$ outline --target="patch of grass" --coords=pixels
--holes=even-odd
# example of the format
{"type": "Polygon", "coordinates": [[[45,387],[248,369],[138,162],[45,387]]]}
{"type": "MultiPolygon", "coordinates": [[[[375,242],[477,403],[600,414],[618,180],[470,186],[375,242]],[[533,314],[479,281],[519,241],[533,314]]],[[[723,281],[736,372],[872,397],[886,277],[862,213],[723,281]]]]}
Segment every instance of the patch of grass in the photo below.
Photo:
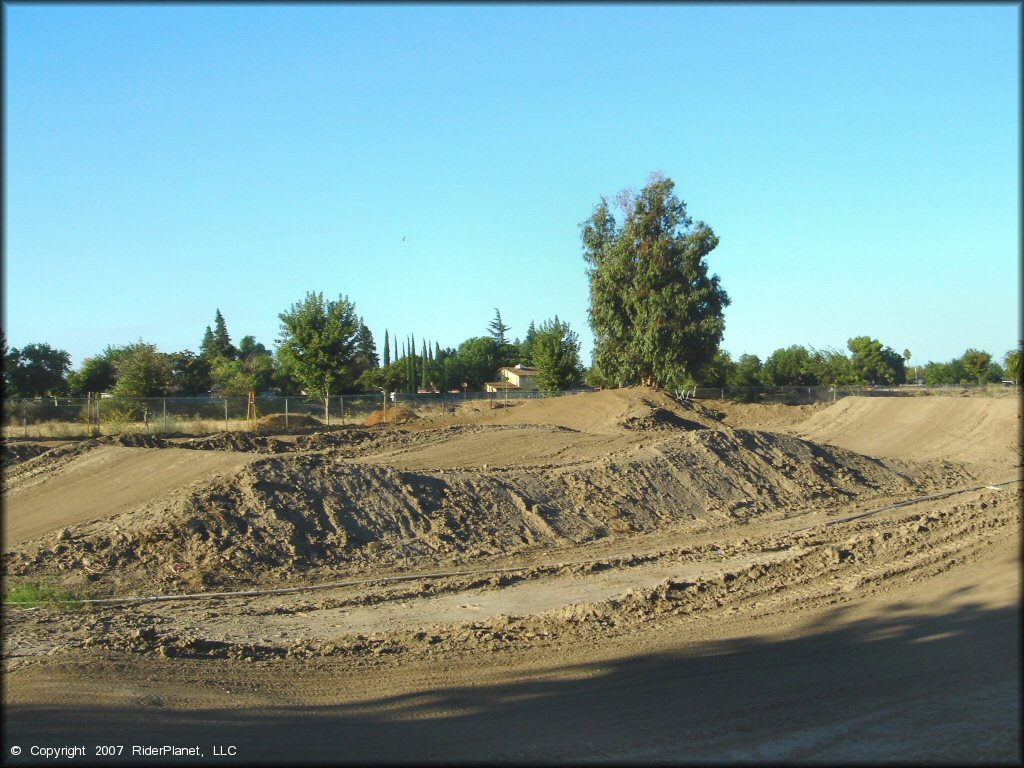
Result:
{"type": "Polygon", "coordinates": [[[5,590],[3,602],[8,604],[12,604],[20,608],[45,607],[77,612],[90,609],[90,604],[70,601],[83,600],[93,598],[91,594],[84,590],[72,590],[47,582],[24,582],[17,584],[9,585],[5,590]]]}

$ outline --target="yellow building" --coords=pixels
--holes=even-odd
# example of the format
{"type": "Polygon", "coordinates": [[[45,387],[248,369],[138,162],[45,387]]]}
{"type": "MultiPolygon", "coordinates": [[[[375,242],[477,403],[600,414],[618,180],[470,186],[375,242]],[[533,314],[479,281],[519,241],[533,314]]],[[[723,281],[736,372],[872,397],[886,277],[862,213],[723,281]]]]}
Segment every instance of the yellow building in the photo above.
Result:
{"type": "Polygon", "coordinates": [[[538,374],[537,370],[519,365],[512,367],[502,367],[499,371],[500,381],[485,383],[485,392],[500,392],[508,390],[537,390],[536,378],[538,374]]]}

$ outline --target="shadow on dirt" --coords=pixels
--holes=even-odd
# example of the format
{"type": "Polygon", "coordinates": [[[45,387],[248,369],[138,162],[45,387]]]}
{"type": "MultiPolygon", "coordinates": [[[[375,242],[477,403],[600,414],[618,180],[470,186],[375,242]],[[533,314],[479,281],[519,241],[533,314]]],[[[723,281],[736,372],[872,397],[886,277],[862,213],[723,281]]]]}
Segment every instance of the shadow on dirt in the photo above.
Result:
{"type": "MultiPolygon", "coordinates": [[[[235,745],[238,760],[287,763],[448,762],[482,761],[503,763],[585,761],[641,762],[826,761],[1020,762],[1019,610],[967,604],[940,615],[910,616],[903,605],[874,620],[839,625],[843,612],[834,612],[808,636],[784,640],[742,638],[685,647],[681,652],[639,656],[619,661],[558,667],[518,667],[506,683],[442,687],[402,696],[375,696],[374,669],[365,671],[365,700],[352,705],[278,706],[269,691],[261,709],[211,709],[177,711],[156,706],[8,705],[4,712],[4,756],[9,758],[11,745],[21,745],[25,763],[29,746],[98,745],[199,745],[209,759],[215,745],[235,745]]],[[[282,663],[279,678],[292,678],[294,687],[325,695],[346,684],[325,670],[282,663]]],[[[218,679],[220,690],[246,678],[248,673],[220,669],[215,662],[193,662],[198,689],[218,679]]],[[[122,682],[137,688],[151,687],[166,674],[154,668],[154,675],[122,682]]],[[[54,699],[61,698],[61,683],[45,682],[54,699]]]]}

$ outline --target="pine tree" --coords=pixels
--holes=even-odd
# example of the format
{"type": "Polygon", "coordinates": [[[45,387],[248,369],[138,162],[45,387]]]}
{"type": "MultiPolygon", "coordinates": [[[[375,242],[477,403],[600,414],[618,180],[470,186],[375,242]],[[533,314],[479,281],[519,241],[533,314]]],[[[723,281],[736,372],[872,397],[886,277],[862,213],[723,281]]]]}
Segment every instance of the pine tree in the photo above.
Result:
{"type": "Polygon", "coordinates": [[[582,375],[583,369],[579,355],[580,344],[576,333],[572,331],[567,323],[560,322],[556,314],[554,321],[545,321],[535,333],[533,355],[538,368],[537,383],[542,391],[558,391],[567,389],[577,383],[582,375]]]}
{"type": "Polygon", "coordinates": [[[499,347],[504,347],[507,343],[506,333],[511,328],[503,323],[499,310],[495,308],[496,313],[495,317],[488,326],[491,335],[499,347]]]}
{"type": "Polygon", "coordinates": [[[200,352],[201,356],[208,359],[212,359],[218,355],[218,350],[215,337],[210,326],[206,326],[204,335],[201,343],[200,352]]]}
{"type": "Polygon", "coordinates": [[[526,337],[520,345],[520,362],[524,365],[530,367],[534,367],[533,354],[533,349],[535,340],[537,333],[536,327],[532,318],[527,330],[526,337]]]}
{"type": "Polygon", "coordinates": [[[358,362],[359,367],[364,370],[368,368],[376,368],[379,364],[379,359],[372,333],[360,317],[358,321],[358,328],[356,338],[356,346],[358,362]]]}
{"type": "Polygon", "coordinates": [[[218,307],[215,317],[215,325],[213,334],[217,350],[220,355],[227,359],[234,359],[237,355],[237,351],[232,344],[226,327],[226,323],[221,312],[218,307]]]}

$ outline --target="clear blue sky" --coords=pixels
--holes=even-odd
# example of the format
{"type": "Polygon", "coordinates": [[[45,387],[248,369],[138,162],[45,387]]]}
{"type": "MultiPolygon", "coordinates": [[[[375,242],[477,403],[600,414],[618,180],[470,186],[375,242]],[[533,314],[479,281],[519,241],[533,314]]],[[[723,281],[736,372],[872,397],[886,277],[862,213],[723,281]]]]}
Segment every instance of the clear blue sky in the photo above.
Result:
{"type": "Polygon", "coordinates": [[[349,296],[381,345],[385,330],[452,345],[485,332],[497,306],[514,336],[556,314],[580,333],[587,364],[594,340],[587,323],[588,292],[577,227],[603,195],[641,186],[654,169],[672,178],[692,217],[708,222],[722,241],[707,261],[730,295],[723,348],[762,356],[792,343],[844,349],[848,337],[867,334],[920,362],[949,359],[974,346],[1001,358],[1019,336],[1020,10],[1019,5],[392,5],[5,5],[5,325],[9,346],[42,341],[71,352],[74,365],[108,345],[145,339],[166,352],[196,349],[219,307],[235,343],[249,333],[271,348],[279,332],[278,314],[312,291],[349,296]]]}

